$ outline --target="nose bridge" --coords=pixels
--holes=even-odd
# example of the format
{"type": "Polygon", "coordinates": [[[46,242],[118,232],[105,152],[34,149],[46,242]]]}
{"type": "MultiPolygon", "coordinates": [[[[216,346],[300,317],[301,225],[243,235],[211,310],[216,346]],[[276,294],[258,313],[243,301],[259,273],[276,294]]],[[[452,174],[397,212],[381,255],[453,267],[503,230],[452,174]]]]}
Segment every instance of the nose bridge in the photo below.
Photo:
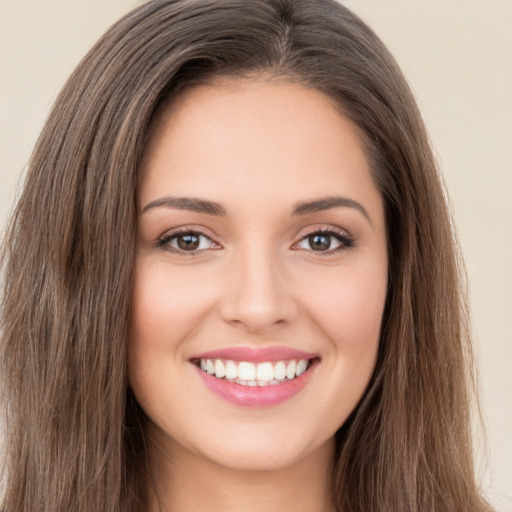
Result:
{"type": "Polygon", "coordinates": [[[280,260],[276,250],[268,244],[260,243],[244,245],[245,246],[234,252],[227,277],[228,285],[223,300],[223,315],[226,321],[232,323],[243,324],[249,331],[260,331],[265,330],[276,324],[281,324],[291,320],[295,312],[295,307],[280,260]]]}

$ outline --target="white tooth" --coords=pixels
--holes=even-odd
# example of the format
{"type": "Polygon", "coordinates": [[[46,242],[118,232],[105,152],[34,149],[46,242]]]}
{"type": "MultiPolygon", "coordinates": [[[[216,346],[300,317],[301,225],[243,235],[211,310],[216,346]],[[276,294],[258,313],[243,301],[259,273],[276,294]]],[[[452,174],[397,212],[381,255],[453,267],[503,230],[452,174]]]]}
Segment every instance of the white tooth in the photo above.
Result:
{"type": "Polygon", "coordinates": [[[205,371],[205,373],[207,368],[206,364],[206,360],[205,359],[201,359],[200,362],[200,366],[201,370],[205,371]]]}
{"type": "Polygon", "coordinates": [[[249,381],[254,381],[256,378],[256,369],[254,364],[249,362],[240,362],[238,366],[238,378],[242,380],[249,381]]]}
{"type": "Polygon", "coordinates": [[[295,377],[296,369],[296,362],[297,361],[294,360],[290,361],[287,367],[286,375],[288,379],[292,379],[295,377]]]}
{"type": "Polygon", "coordinates": [[[206,370],[208,373],[213,375],[215,372],[215,367],[213,361],[209,359],[207,359],[206,362],[206,370]]]}
{"type": "Polygon", "coordinates": [[[275,380],[270,381],[269,384],[270,385],[274,385],[280,383],[280,381],[273,379],[275,380]]]}
{"type": "Polygon", "coordinates": [[[270,381],[264,380],[258,380],[257,382],[258,386],[266,386],[270,384],[270,381]]]}
{"type": "Polygon", "coordinates": [[[257,380],[262,381],[267,381],[267,382],[273,379],[274,379],[274,369],[272,363],[268,362],[264,362],[257,365],[256,372],[257,376],[257,380]]]}
{"type": "Polygon", "coordinates": [[[238,384],[247,386],[247,381],[246,381],[239,379],[235,379],[235,382],[238,384]]]}
{"type": "Polygon", "coordinates": [[[296,370],[296,375],[299,376],[305,372],[307,368],[308,364],[308,361],[306,360],[299,360],[296,370]]]}
{"type": "Polygon", "coordinates": [[[286,366],[284,362],[280,361],[275,365],[274,370],[274,378],[278,380],[283,380],[286,376],[286,366]]]}
{"type": "Polygon", "coordinates": [[[258,384],[256,380],[249,380],[247,383],[247,385],[252,387],[256,387],[258,384]]]}
{"type": "Polygon", "coordinates": [[[215,376],[218,378],[223,378],[226,374],[226,370],[223,362],[222,361],[217,359],[216,361],[215,359],[215,376]]]}
{"type": "Polygon", "coordinates": [[[235,379],[238,377],[238,373],[236,364],[232,361],[227,361],[226,364],[226,378],[229,379],[235,379]]]}

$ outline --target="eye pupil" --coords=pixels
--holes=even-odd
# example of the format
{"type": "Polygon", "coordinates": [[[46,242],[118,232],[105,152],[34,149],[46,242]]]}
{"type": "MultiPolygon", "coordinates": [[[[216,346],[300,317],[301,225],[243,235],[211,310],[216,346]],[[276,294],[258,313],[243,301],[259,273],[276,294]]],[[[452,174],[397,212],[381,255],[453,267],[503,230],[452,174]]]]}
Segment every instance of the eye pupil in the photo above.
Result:
{"type": "Polygon", "coordinates": [[[180,235],[177,239],[177,243],[178,247],[182,250],[194,250],[198,248],[200,243],[200,237],[194,234],[190,233],[191,234],[184,234],[180,235]]]}
{"type": "Polygon", "coordinates": [[[312,249],[318,251],[328,250],[330,248],[330,244],[331,240],[329,235],[320,234],[309,235],[308,240],[312,249]]]}

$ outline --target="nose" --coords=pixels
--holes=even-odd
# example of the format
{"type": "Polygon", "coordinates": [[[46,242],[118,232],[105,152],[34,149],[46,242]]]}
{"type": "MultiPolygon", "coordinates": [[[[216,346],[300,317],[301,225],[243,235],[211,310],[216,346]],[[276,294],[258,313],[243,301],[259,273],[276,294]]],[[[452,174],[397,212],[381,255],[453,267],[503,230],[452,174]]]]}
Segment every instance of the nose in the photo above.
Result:
{"type": "Polygon", "coordinates": [[[261,247],[257,249],[253,248],[234,256],[226,275],[226,287],[222,297],[221,314],[224,320],[234,326],[240,327],[252,333],[265,333],[275,327],[289,323],[297,316],[298,310],[297,304],[293,297],[289,281],[278,256],[270,250],[261,247]]]}

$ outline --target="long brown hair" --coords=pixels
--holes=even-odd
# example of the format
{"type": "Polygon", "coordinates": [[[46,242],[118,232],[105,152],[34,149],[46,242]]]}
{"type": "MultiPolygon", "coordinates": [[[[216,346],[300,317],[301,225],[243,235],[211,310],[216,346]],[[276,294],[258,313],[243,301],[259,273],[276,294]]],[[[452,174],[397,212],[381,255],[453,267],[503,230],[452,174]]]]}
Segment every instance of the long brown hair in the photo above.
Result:
{"type": "Polygon", "coordinates": [[[367,392],[355,411],[337,433],[337,460],[332,482],[334,509],[347,512],[488,510],[474,480],[469,413],[472,390],[472,361],[459,262],[443,190],[425,129],[411,92],[391,55],[371,30],[351,12],[333,0],[154,0],[142,5],[114,25],[84,58],[61,91],[33,152],[24,189],[7,231],[3,256],[2,341],[0,354],[3,403],[6,410],[5,496],[2,509],[11,512],[143,511],[145,476],[144,417],[127,386],[125,367],[137,219],[137,190],[145,148],[155,120],[165,103],[185,89],[221,76],[248,76],[262,73],[302,82],[335,98],[345,114],[359,127],[374,178],[385,202],[389,252],[389,288],[383,323],[379,360],[367,392]]]}

